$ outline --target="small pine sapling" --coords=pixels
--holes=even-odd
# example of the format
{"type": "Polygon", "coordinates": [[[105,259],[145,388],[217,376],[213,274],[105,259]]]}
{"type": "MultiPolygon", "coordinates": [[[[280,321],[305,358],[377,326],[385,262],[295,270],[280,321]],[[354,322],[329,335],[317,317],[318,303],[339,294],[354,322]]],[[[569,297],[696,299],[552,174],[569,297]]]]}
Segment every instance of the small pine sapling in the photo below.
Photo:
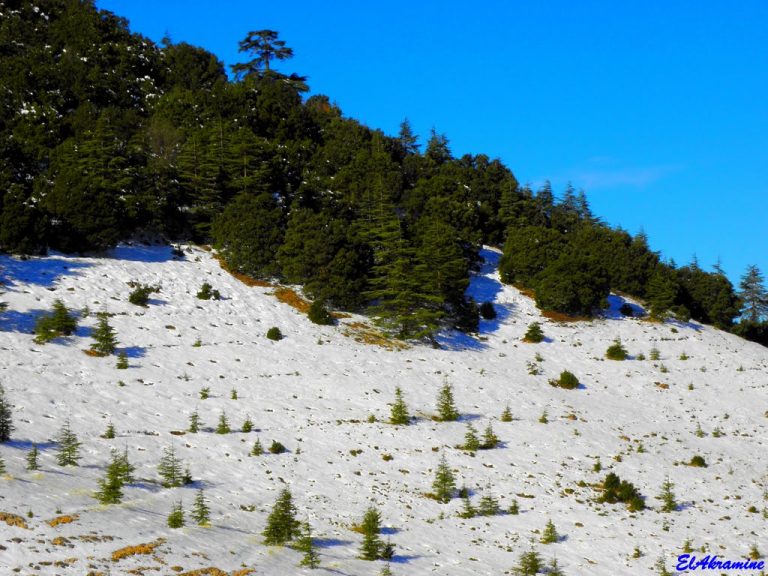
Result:
{"type": "Polygon", "coordinates": [[[201,424],[199,414],[196,408],[195,411],[190,415],[189,420],[189,427],[188,429],[190,433],[196,433],[200,430],[201,424]]]}
{"type": "Polygon", "coordinates": [[[564,576],[564,572],[562,570],[559,566],[556,556],[552,558],[552,559],[549,565],[547,573],[548,576],[564,576]]]}
{"type": "Polygon", "coordinates": [[[38,459],[39,451],[36,444],[33,444],[31,448],[28,452],[26,456],[26,469],[30,471],[34,471],[39,470],[39,466],[38,459]]]}
{"type": "Polygon", "coordinates": [[[549,423],[547,410],[545,409],[542,413],[538,420],[539,423],[545,424],[549,423]]]}
{"type": "Polygon", "coordinates": [[[6,465],[4,460],[0,454],[0,475],[4,475],[6,472],[6,465]]]}
{"type": "Polygon", "coordinates": [[[526,333],[523,338],[523,341],[529,343],[539,343],[546,339],[540,324],[536,321],[528,326],[526,333]]]}
{"type": "Polygon", "coordinates": [[[550,544],[559,542],[560,537],[552,520],[550,519],[547,523],[541,537],[540,542],[543,544],[550,544]]]}
{"type": "Polygon", "coordinates": [[[627,359],[628,353],[621,342],[620,338],[616,338],[611,345],[607,349],[605,355],[607,359],[618,361],[623,361],[627,359]]]}
{"type": "Polygon", "coordinates": [[[269,545],[277,545],[281,546],[299,536],[300,523],[296,518],[296,509],[293,503],[292,496],[288,489],[284,488],[279,495],[268,517],[266,526],[262,534],[264,537],[264,544],[269,545]]]}
{"type": "Polygon", "coordinates": [[[123,484],[132,484],[134,481],[135,466],[130,463],[127,446],[125,446],[122,454],[118,456],[119,468],[120,474],[123,484]]]}
{"type": "Polygon", "coordinates": [[[116,364],[116,369],[128,369],[129,365],[127,355],[125,351],[121,351],[118,356],[118,360],[116,364]]]}
{"type": "Polygon", "coordinates": [[[58,444],[57,463],[61,466],[78,466],[78,462],[80,458],[79,449],[81,444],[78,440],[76,435],[72,432],[69,419],[68,418],[60,431],[57,440],[58,444]]]}
{"type": "Polygon", "coordinates": [[[500,420],[503,422],[512,422],[513,420],[513,415],[508,404],[507,403],[504,410],[501,415],[500,420]]]}
{"type": "Polygon", "coordinates": [[[480,448],[486,450],[495,448],[499,445],[500,441],[496,435],[494,431],[490,422],[489,421],[483,433],[482,444],[481,442],[480,448]]]}
{"type": "Polygon", "coordinates": [[[250,418],[250,416],[247,416],[241,428],[242,432],[245,433],[250,433],[253,429],[253,423],[250,418]]]}
{"type": "Polygon", "coordinates": [[[462,497],[462,510],[459,514],[459,517],[466,519],[472,518],[478,513],[472,505],[470,498],[468,493],[465,493],[462,497]]]}
{"type": "Polygon", "coordinates": [[[500,509],[498,501],[493,494],[489,484],[485,489],[483,495],[480,500],[477,511],[480,516],[492,516],[498,514],[500,509]]]}
{"type": "Polygon", "coordinates": [[[410,420],[407,407],[404,400],[400,387],[396,387],[395,392],[395,400],[391,408],[390,423],[396,425],[407,425],[410,420]]]}
{"type": "Polygon", "coordinates": [[[452,499],[456,488],[455,476],[448,465],[444,454],[443,455],[438,466],[432,486],[435,498],[442,503],[447,503],[452,499]]]}
{"type": "Polygon", "coordinates": [[[202,387],[200,391],[200,399],[203,400],[208,399],[210,396],[210,387],[202,387]]]}
{"type": "Polygon", "coordinates": [[[12,418],[12,408],[5,395],[5,391],[1,383],[0,385],[0,442],[5,442],[9,440],[14,429],[12,418]]]}
{"type": "Polygon", "coordinates": [[[533,546],[532,546],[530,550],[521,555],[518,566],[513,571],[520,576],[534,576],[543,570],[543,563],[540,556],[533,546]]]}
{"type": "Polygon", "coordinates": [[[195,523],[200,526],[206,526],[210,524],[210,519],[209,517],[210,511],[205,498],[203,489],[199,489],[195,498],[190,516],[195,523]]]}
{"type": "Polygon", "coordinates": [[[122,490],[124,477],[122,471],[122,466],[120,456],[113,452],[111,461],[107,468],[105,478],[99,481],[99,490],[95,496],[101,504],[117,504],[121,502],[123,495],[122,490]]]}
{"type": "Polygon", "coordinates": [[[236,400],[238,399],[238,395],[237,390],[233,388],[231,391],[230,397],[232,400],[236,400]]]}
{"type": "Polygon", "coordinates": [[[296,546],[296,550],[303,553],[299,566],[314,569],[318,568],[320,564],[318,553],[312,537],[311,527],[310,527],[309,523],[304,523],[301,535],[298,540],[296,546]]]}
{"type": "Polygon", "coordinates": [[[98,356],[106,356],[114,353],[118,342],[114,330],[109,323],[106,315],[101,315],[97,325],[92,334],[94,341],[90,349],[91,353],[98,356]]]}
{"type": "Polygon", "coordinates": [[[661,508],[663,512],[672,512],[676,510],[678,505],[673,491],[674,485],[667,476],[662,485],[661,491],[658,497],[656,497],[662,501],[662,506],[661,508]]]}
{"type": "Polygon", "coordinates": [[[182,485],[183,481],[182,463],[176,456],[173,443],[165,448],[158,467],[158,472],[163,481],[162,484],[166,487],[178,487],[182,485]]]}
{"type": "Polygon", "coordinates": [[[180,500],[175,504],[174,504],[169,515],[167,519],[167,523],[168,527],[176,529],[185,526],[185,521],[183,507],[181,500],[180,500]]]}
{"type": "Polygon", "coordinates": [[[372,506],[366,511],[359,529],[363,536],[359,558],[370,561],[379,559],[383,548],[383,544],[379,536],[381,519],[380,514],[376,507],[372,506]]]}
{"type": "Polygon", "coordinates": [[[250,454],[253,456],[260,456],[264,454],[264,449],[261,443],[259,438],[258,437],[254,444],[250,454]]]}
{"type": "Polygon", "coordinates": [[[451,385],[446,382],[441,388],[438,394],[437,403],[437,415],[436,420],[444,422],[449,421],[454,421],[458,420],[460,415],[454,403],[453,391],[451,385]]]}
{"type": "Polygon", "coordinates": [[[215,430],[217,434],[227,434],[231,432],[231,430],[225,412],[222,412],[220,415],[218,424],[216,430],[215,430]]]}
{"type": "Polygon", "coordinates": [[[116,435],[115,429],[113,423],[109,422],[107,427],[103,435],[102,434],[102,438],[107,439],[114,439],[116,435]]]}
{"type": "Polygon", "coordinates": [[[511,515],[518,515],[519,513],[519,504],[516,499],[513,499],[507,512],[511,515]]]}
{"type": "Polygon", "coordinates": [[[465,439],[464,444],[459,447],[462,449],[471,452],[477,451],[481,447],[480,441],[477,435],[477,431],[471,423],[467,423],[466,428],[465,439]]]}

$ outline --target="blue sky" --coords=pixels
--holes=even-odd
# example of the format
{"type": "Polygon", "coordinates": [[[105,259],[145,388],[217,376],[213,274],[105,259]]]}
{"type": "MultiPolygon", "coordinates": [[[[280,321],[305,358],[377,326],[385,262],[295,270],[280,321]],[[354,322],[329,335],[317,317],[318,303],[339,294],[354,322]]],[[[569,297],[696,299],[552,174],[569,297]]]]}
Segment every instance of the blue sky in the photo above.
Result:
{"type": "Polygon", "coordinates": [[[394,135],[405,116],[423,140],[432,127],[448,136],[453,154],[482,153],[503,159],[521,182],[536,186],[548,178],[558,193],[570,182],[586,191],[595,213],[614,226],[647,233],[652,247],[682,265],[695,255],[704,269],[719,261],[735,284],[748,264],[756,264],[768,275],[768,119],[768,6],[764,0],[716,1],[496,1],[472,2],[421,0],[374,2],[330,0],[230,0],[218,3],[189,0],[97,0],[98,6],[128,18],[132,29],[158,42],[167,32],[174,41],[199,45],[217,54],[227,65],[243,60],[236,45],[251,30],[275,28],[296,54],[277,68],[308,76],[313,93],[328,94],[346,115],[394,135]]]}

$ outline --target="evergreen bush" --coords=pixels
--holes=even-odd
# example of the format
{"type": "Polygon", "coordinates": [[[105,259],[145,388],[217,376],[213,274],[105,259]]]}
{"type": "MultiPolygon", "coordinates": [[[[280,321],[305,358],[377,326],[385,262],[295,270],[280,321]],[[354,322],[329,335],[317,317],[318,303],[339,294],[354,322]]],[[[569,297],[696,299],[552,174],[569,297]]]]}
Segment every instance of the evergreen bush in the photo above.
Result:
{"type": "Polygon", "coordinates": [[[46,343],[59,336],[67,336],[73,334],[77,327],[77,319],[71,314],[69,310],[60,299],[56,299],[53,304],[53,308],[51,313],[38,318],[34,326],[35,341],[40,344],[46,343]]]}
{"type": "Polygon", "coordinates": [[[220,292],[212,287],[210,283],[206,282],[202,284],[200,289],[196,295],[197,298],[203,300],[219,300],[221,297],[220,292]]]}
{"type": "Polygon", "coordinates": [[[271,327],[267,332],[266,334],[267,338],[268,338],[274,341],[278,341],[282,339],[283,337],[282,333],[278,327],[271,327]]]}
{"type": "Polygon", "coordinates": [[[532,322],[528,327],[526,333],[523,338],[523,341],[530,343],[538,343],[542,342],[545,338],[541,325],[537,322],[532,322]]]}
{"type": "Polygon", "coordinates": [[[579,385],[579,381],[577,377],[572,373],[566,370],[562,372],[557,380],[551,379],[549,382],[551,386],[558,387],[566,389],[576,389],[579,385]]]}
{"type": "Polygon", "coordinates": [[[114,352],[118,343],[113,329],[109,323],[106,315],[100,315],[97,326],[93,331],[92,336],[95,340],[90,349],[93,354],[100,356],[106,356],[114,352]]]}
{"type": "Polygon", "coordinates": [[[486,320],[490,320],[495,319],[497,315],[494,307],[491,302],[483,302],[479,308],[479,313],[482,318],[486,320]]]}
{"type": "Polygon", "coordinates": [[[14,430],[12,415],[12,408],[6,397],[4,387],[0,383],[0,442],[7,442],[10,438],[14,430]]]}
{"type": "Polygon", "coordinates": [[[621,361],[626,360],[628,355],[627,351],[622,344],[620,339],[616,338],[611,346],[608,347],[605,354],[606,358],[612,360],[621,361]]]}
{"type": "Polygon", "coordinates": [[[446,382],[439,391],[437,401],[437,415],[436,420],[445,422],[458,420],[460,415],[454,403],[453,390],[450,384],[446,382]]]}
{"type": "Polygon", "coordinates": [[[400,425],[407,425],[410,420],[407,407],[404,401],[400,387],[396,387],[395,392],[395,400],[391,408],[390,421],[391,424],[400,425]]]}
{"type": "Polygon", "coordinates": [[[300,522],[296,520],[296,509],[293,503],[291,492],[285,487],[280,493],[268,517],[266,526],[262,534],[264,537],[264,544],[269,545],[277,545],[281,546],[300,535],[300,522]]]}
{"type": "Polygon", "coordinates": [[[313,301],[308,310],[308,317],[312,323],[320,325],[334,325],[334,320],[321,299],[313,301]]]}
{"type": "Polygon", "coordinates": [[[130,283],[133,289],[128,298],[129,302],[135,305],[145,307],[148,305],[150,294],[161,291],[159,286],[152,286],[144,284],[134,283],[130,283]]]}

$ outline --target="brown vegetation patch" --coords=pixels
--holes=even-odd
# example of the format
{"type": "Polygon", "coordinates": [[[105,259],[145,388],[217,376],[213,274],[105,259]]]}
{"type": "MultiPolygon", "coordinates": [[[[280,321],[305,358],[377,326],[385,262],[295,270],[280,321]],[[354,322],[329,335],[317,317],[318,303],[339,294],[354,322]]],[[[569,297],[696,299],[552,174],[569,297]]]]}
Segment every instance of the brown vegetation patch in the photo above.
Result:
{"type": "Polygon", "coordinates": [[[76,514],[72,515],[67,515],[59,516],[46,522],[50,527],[55,527],[61,524],[67,524],[75,521],[80,517],[76,514]]]}
{"type": "Polygon", "coordinates": [[[233,571],[231,576],[247,576],[256,572],[255,569],[243,569],[239,570],[233,571]]]}
{"type": "Polygon", "coordinates": [[[215,567],[209,567],[182,573],[178,576],[229,576],[226,572],[219,569],[215,567]]]}
{"type": "Polygon", "coordinates": [[[343,332],[344,335],[353,339],[358,342],[380,346],[390,350],[401,350],[409,348],[407,343],[390,338],[381,332],[362,322],[352,322],[344,325],[345,330],[343,332]]]}
{"type": "Polygon", "coordinates": [[[116,562],[124,558],[136,555],[143,554],[148,555],[153,553],[155,549],[164,543],[164,539],[160,538],[154,542],[146,543],[133,546],[128,546],[114,551],[111,556],[112,561],[116,562]]]}
{"type": "Polygon", "coordinates": [[[59,546],[65,546],[70,544],[70,540],[64,537],[60,536],[55,538],[51,541],[52,545],[59,546]]]}
{"type": "Polygon", "coordinates": [[[567,314],[561,312],[551,311],[542,311],[541,314],[545,317],[553,321],[557,322],[570,323],[584,321],[591,321],[592,318],[584,316],[575,316],[567,314]]]}
{"type": "Polygon", "coordinates": [[[0,512],[0,521],[4,522],[8,525],[18,527],[25,529],[29,529],[28,525],[27,525],[25,520],[20,516],[4,512],[0,512]]]}
{"type": "Polygon", "coordinates": [[[107,355],[105,354],[92,349],[86,349],[82,351],[87,355],[93,357],[103,357],[107,355]]]}
{"type": "Polygon", "coordinates": [[[231,269],[225,261],[219,254],[215,254],[214,257],[219,263],[221,268],[227,272],[232,276],[247,286],[252,287],[270,287],[274,285],[264,280],[257,279],[240,272],[231,269]]]}
{"type": "Polygon", "coordinates": [[[654,382],[655,386],[661,389],[665,389],[663,390],[669,389],[669,384],[665,383],[658,382],[654,382]]]}
{"type": "Polygon", "coordinates": [[[287,287],[277,287],[273,293],[279,301],[284,303],[303,313],[307,313],[310,307],[310,302],[301,297],[295,290],[287,287]]]}

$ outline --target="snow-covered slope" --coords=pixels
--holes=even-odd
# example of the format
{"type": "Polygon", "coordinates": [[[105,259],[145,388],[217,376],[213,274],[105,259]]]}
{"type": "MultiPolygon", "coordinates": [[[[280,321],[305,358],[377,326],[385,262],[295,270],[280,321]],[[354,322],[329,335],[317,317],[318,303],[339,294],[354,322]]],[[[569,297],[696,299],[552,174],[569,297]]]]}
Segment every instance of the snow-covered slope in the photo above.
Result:
{"type": "Polygon", "coordinates": [[[686,540],[722,558],[743,559],[753,544],[766,551],[766,509],[767,349],[699,324],[652,323],[618,314],[618,296],[604,319],[564,324],[544,319],[529,299],[497,279],[495,251],[483,250],[487,263],[470,288],[478,300],[495,302],[498,319],[482,322],[479,339],[444,333],[439,350],[420,345],[392,351],[343,334],[361,317],[344,318],[339,326],[322,328],[271,295],[272,287],[248,287],[223,271],[209,253],[191,248],[184,259],[174,259],[168,247],[120,247],[107,258],[49,257],[24,261],[3,257],[0,266],[8,309],[0,314],[0,379],[14,408],[14,439],[0,447],[8,472],[0,481],[0,512],[21,515],[29,529],[0,523],[0,574],[129,574],[169,574],[210,567],[275,575],[311,573],[297,566],[301,555],[290,548],[265,547],[260,535],[279,490],[290,487],[302,519],[311,522],[324,568],[332,573],[365,576],[379,574],[384,564],[357,559],[361,536],[350,529],[372,502],[380,508],[387,536],[397,550],[391,568],[395,575],[498,575],[511,570],[533,543],[546,562],[555,556],[566,575],[651,574],[660,555],[672,570],[686,540]],[[521,513],[462,519],[460,498],[444,505],[426,497],[443,453],[476,504],[487,484],[506,510],[517,499],[521,513]],[[30,335],[34,319],[60,297],[69,308],[90,310],[75,336],[39,346],[30,335]],[[125,488],[123,504],[102,506],[92,497],[113,449],[127,447],[139,481],[125,488]],[[131,367],[117,370],[116,359],[86,356],[98,311],[108,311],[131,367]],[[621,504],[597,504],[597,486],[610,470],[637,486],[650,509],[632,514],[621,504]],[[172,505],[181,498],[187,511],[200,486],[210,501],[212,526],[169,529],[165,522],[172,505]],[[191,487],[162,489],[156,468],[164,448],[172,444],[196,481],[191,487]],[[81,466],[62,468],[55,463],[55,438],[67,418],[83,444],[81,466]],[[503,446],[470,454],[454,447],[462,442],[469,421],[481,432],[490,421],[503,446]],[[462,420],[448,424],[432,421],[437,391],[446,381],[452,385],[462,420]],[[415,422],[408,427],[386,424],[396,385],[401,387],[415,422]],[[128,303],[129,281],[162,285],[145,309],[128,303]],[[664,514],[656,497],[666,476],[673,482],[680,510],[664,514]],[[154,542],[164,539],[151,553],[112,561],[111,553],[126,546],[154,542]],[[584,384],[577,390],[554,388],[547,382],[567,368],[584,384]],[[605,349],[619,336],[633,358],[624,362],[604,360],[605,349]],[[535,346],[520,340],[532,321],[541,322],[548,340],[535,346]],[[280,440],[290,452],[248,456],[257,436],[265,446],[280,440]],[[539,544],[541,532],[550,518],[563,538],[557,544],[539,544]],[[41,449],[41,471],[27,472],[25,457],[33,442],[41,449]],[[222,293],[222,301],[202,301],[194,296],[206,280],[222,293]],[[178,435],[197,408],[206,430],[178,435]],[[212,431],[223,412],[235,431],[223,436],[212,431]],[[286,337],[277,343],[264,337],[269,327],[278,326],[286,337]],[[76,513],[76,521],[51,527],[45,521],[76,513]],[[708,461],[706,469],[685,465],[697,453],[708,461]],[[110,420],[118,431],[115,440],[101,438],[110,420]],[[248,415],[258,432],[237,432],[248,415]],[[506,403],[515,415],[513,422],[499,421],[506,403]],[[656,347],[661,360],[638,360],[656,347]],[[202,387],[210,388],[210,399],[199,398],[202,387]]]}

